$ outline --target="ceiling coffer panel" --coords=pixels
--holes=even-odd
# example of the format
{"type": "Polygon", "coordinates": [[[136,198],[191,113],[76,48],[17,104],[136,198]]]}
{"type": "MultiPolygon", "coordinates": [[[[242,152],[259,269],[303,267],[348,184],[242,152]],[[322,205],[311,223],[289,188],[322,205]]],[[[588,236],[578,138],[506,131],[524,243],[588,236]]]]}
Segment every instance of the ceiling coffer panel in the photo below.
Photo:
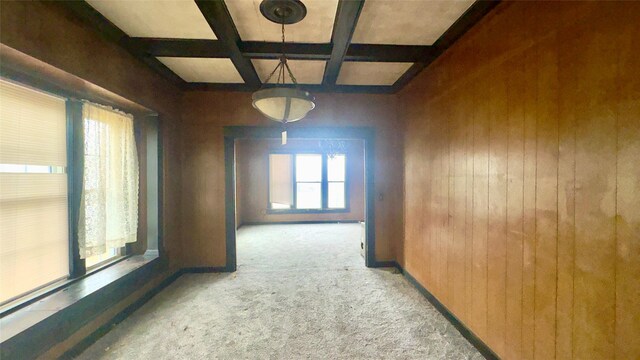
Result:
{"type": "Polygon", "coordinates": [[[170,69],[184,80],[188,82],[194,83],[245,83],[230,59],[222,58],[196,58],[174,57],[158,57],[158,59],[170,69]]]}
{"type": "MultiPolygon", "coordinates": [[[[285,25],[287,42],[310,43],[330,43],[334,21],[337,9],[338,0],[305,0],[303,2],[307,9],[307,16],[297,24],[285,25]]],[[[244,41],[259,41],[280,42],[282,37],[281,26],[266,19],[260,12],[260,6],[261,0],[225,0],[226,5],[238,31],[240,38],[244,41]]]]}
{"type": "Polygon", "coordinates": [[[393,85],[414,63],[373,62],[343,62],[336,84],[343,85],[393,85]]]}
{"type": "Polygon", "coordinates": [[[438,38],[451,27],[458,18],[473,4],[475,0],[446,0],[413,1],[401,0],[396,1],[384,0],[367,0],[361,13],[351,43],[387,44],[402,45],[433,45],[438,38]]]}
{"type": "Polygon", "coordinates": [[[86,0],[90,5],[128,35],[132,37],[167,38],[196,39],[216,39],[215,35],[193,0],[169,0],[149,1],[123,0],[119,1],[113,0],[86,0]]]}
{"type": "MultiPolygon", "coordinates": [[[[299,84],[320,84],[322,81],[326,62],[318,60],[286,60],[290,68],[296,79],[299,84]]],[[[275,68],[280,60],[273,60],[253,59],[252,62],[262,82],[264,83],[269,75],[275,68]]],[[[270,80],[269,83],[274,84],[278,78],[278,74],[276,72],[270,80]]],[[[288,84],[292,83],[288,74],[285,69],[285,79],[288,84]]]]}

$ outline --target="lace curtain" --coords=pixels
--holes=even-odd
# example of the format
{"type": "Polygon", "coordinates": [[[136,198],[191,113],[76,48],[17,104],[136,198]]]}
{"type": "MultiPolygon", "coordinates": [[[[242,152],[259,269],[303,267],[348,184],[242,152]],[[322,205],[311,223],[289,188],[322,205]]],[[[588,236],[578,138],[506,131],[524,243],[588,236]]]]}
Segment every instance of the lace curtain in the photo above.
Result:
{"type": "Polygon", "coordinates": [[[132,116],[106,107],[85,102],[83,106],[84,156],[83,188],[80,203],[78,234],[80,257],[84,258],[105,253],[108,248],[118,248],[136,241],[138,218],[138,202],[139,180],[138,160],[135,142],[132,116]]]}

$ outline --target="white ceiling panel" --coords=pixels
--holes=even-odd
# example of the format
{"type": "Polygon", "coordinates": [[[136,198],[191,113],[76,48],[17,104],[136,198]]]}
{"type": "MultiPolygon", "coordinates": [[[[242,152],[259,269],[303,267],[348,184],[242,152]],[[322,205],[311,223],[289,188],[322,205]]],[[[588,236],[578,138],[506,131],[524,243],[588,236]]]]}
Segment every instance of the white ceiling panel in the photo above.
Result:
{"type": "Polygon", "coordinates": [[[393,85],[397,79],[405,73],[414,63],[373,62],[343,62],[336,84],[345,85],[393,85]]]}
{"type": "MultiPolygon", "coordinates": [[[[326,61],[317,60],[287,60],[290,68],[296,79],[299,84],[318,84],[322,83],[326,61]]],[[[277,65],[279,60],[252,59],[252,62],[262,82],[264,82],[277,65]]],[[[276,72],[268,83],[275,83],[278,76],[276,72]]],[[[292,83],[288,74],[285,77],[287,83],[292,83]]]]}
{"type": "Polygon", "coordinates": [[[367,0],[362,10],[351,43],[389,44],[402,45],[431,45],[473,4],[475,0],[412,0],[367,0]]]}
{"type": "Polygon", "coordinates": [[[245,83],[233,64],[230,59],[220,58],[195,58],[173,57],[158,57],[159,60],[184,80],[188,82],[221,83],[245,83]]]}
{"type": "Polygon", "coordinates": [[[90,5],[130,36],[135,37],[202,39],[217,39],[193,0],[158,0],[152,1],[130,0],[86,0],[90,5]]]}
{"type": "MultiPolygon", "coordinates": [[[[338,0],[305,0],[304,3],[307,8],[307,16],[297,24],[285,25],[286,37],[286,42],[313,43],[330,43],[332,31],[337,8],[338,0]]],[[[241,39],[245,41],[281,41],[281,26],[270,21],[263,17],[259,8],[261,0],[224,0],[235,24],[241,39]]]]}

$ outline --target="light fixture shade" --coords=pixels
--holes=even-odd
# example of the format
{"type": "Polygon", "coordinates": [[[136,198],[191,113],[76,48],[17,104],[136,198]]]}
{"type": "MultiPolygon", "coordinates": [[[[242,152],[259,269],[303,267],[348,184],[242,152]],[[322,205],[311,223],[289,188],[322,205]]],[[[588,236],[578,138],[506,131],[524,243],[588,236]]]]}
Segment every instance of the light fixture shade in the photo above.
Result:
{"type": "Polygon", "coordinates": [[[308,92],[294,88],[282,87],[277,88],[263,89],[255,92],[252,97],[253,101],[253,107],[272,120],[280,122],[293,122],[304,118],[315,106],[314,97],[308,92]]]}

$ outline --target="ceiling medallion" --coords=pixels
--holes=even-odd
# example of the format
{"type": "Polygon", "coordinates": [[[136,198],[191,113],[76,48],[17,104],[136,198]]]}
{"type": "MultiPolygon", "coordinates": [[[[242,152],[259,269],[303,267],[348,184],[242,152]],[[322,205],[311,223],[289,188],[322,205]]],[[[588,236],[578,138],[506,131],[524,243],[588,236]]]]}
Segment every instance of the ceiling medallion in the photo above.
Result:
{"type": "Polygon", "coordinates": [[[315,106],[315,99],[309,92],[299,89],[297,81],[288,64],[285,52],[285,24],[293,24],[302,20],[306,15],[306,7],[300,0],[263,0],[260,6],[261,13],[269,20],[281,25],[282,33],[282,54],[277,65],[264,82],[260,90],[253,93],[252,99],[253,107],[270,119],[282,123],[283,127],[282,138],[282,143],[286,145],[286,124],[304,118],[315,106]],[[278,73],[273,84],[268,83],[278,73]],[[287,85],[287,75],[293,86],[287,85]]]}

